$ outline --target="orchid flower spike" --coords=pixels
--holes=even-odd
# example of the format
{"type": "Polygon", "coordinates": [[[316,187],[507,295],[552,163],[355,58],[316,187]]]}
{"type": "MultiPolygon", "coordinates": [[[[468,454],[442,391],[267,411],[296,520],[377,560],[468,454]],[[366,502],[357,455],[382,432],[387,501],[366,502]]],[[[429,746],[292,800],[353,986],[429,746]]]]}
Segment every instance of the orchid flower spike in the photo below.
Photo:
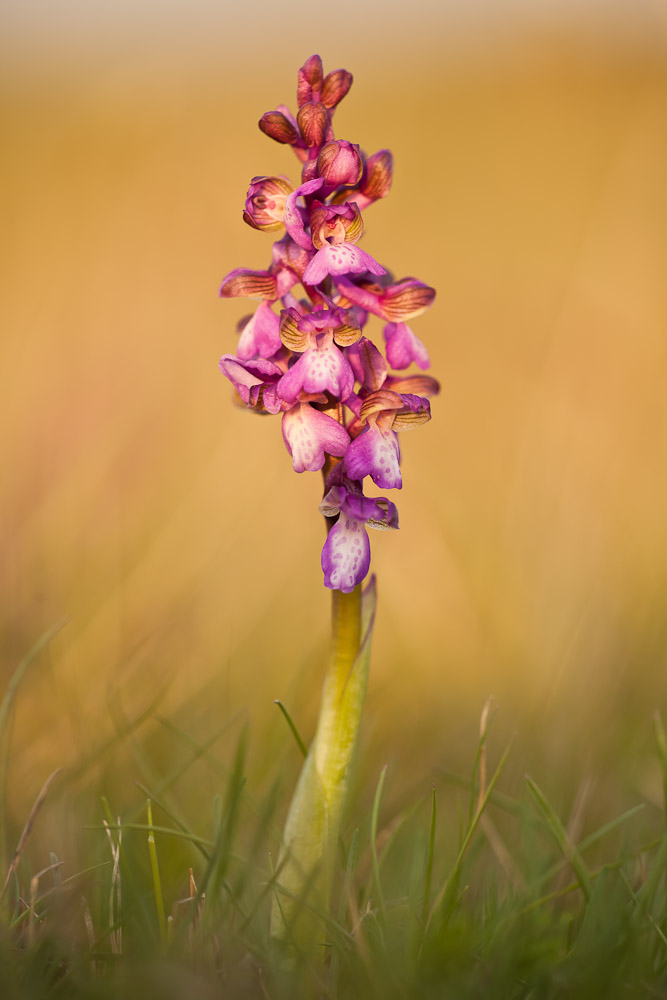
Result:
{"type": "Polygon", "coordinates": [[[236,267],[221,282],[219,294],[223,299],[244,296],[261,300],[254,313],[242,320],[236,354],[224,354],[219,368],[233,385],[239,404],[262,414],[282,414],[283,439],[296,473],[321,470],[325,478],[324,498],[318,508],[327,521],[328,535],[321,558],[325,586],[348,594],[368,575],[371,545],[365,528],[398,529],[398,511],[391,499],[365,496],[364,485],[370,479],[383,490],[402,489],[398,433],[431,419],[429,398],[440,391],[436,379],[406,369],[428,369],[431,363],[425,346],[408,324],[432,304],[436,290],[412,277],[395,281],[381,263],[358,245],[365,231],[361,212],[390,192],[394,163],[388,149],[365,157],[358,144],[334,138],[334,111],[351,87],[353,75],[341,68],[325,75],[319,55],[312,55],[298,72],[296,114],[283,105],[263,115],[258,127],[276,142],[292,147],[301,169],[295,182],[282,175],[257,175],[250,181],[243,212],[244,221],[256,230],[281,234],[273,246],[272,261],[264,271],[236,267]],[[365,330],[371,316],[380,320],[384,352],[365,330]]]}

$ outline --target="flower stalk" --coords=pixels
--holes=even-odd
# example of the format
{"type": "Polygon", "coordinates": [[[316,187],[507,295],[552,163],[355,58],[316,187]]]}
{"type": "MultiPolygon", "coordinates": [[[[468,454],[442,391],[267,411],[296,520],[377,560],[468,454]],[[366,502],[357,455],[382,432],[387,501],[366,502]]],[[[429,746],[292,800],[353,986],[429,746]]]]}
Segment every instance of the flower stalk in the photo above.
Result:
{"type": "Polygon", "coordinates": [[[359,584],[350,594],[332,590],[332,638],[329,667],[325,680],[316,732],[302,769],[285,824],[277,892],[272,911],[271,932],[273,937],[292,947],[304,948],[317,943],[318,935],[324,931],[323,917],[328,911],[335,855],[347,790],[350,768],[358,735],[368,679],[372,631],[376,602],[375,580],[373,576],[364,591],[359,584]]]}

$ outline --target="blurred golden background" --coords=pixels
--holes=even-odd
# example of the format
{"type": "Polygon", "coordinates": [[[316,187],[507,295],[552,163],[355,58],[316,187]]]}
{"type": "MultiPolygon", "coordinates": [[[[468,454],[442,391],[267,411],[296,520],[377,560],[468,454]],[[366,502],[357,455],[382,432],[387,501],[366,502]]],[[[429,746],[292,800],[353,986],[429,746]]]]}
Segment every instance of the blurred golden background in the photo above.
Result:
{"type": "MultiPolygon", "coordinates": [[[[397,785],[430,785],[432,768],[469,766],[482,704],[493,693],[498,706],[496,746],[517,729],[514,774],[529,770],[561,788],[564,803],[584,775],[594,775],[611,804],[633,792],[659,800],[658,769],[652,765],[651,718],[667,692],[667,534],[666,279],[667,73],[664,12],[658,3],[541,6],[537,13],[518,3],[359,5],[255,7],[251,18],[202,1],[190,4],[8,4],[2,54],[2,423],[0,437],[3,550],[0,578],[3,688],[33,641],[60,620],[64,627],[32,665],[19,694],[12,737],[9,797],[12,813],[22,817],[51,767],[77,768],[151,705],[202,740],[238,711],[252,724],[251,766],[261,775],[268,745],[295,770],[299,762],[272,699],[283,698],[307,738],[313,728],[326,652],[329,596],[321,584],[320,476],[293,474],[277,419],[259,419],[234,407],[216,361],[235,346],[235,324],[253,305],[217,300],[218,280],[234,266],[266,267],[272,239],[246,227],[240,218],[248,182],[257,173],[297,175],[296,159],[255,127],[263,112],[294,101],[296,70],[312,52],[353,72],[356,83],[336,114],[336,136],[395,153],[395,183],[389,198],[366,210],[364,247],[400,276],[414,275],[438,288],[435,306],[415,323],[443,386],[431,424],[403,440],[405,488],[398,497],[401,532],[371,537],[379,599],[364,745],[371,774],[389,759],[397,785]]],[[[133,766],[119,742],[100,757],[115,774],[133,766]]],[[[149,713],[141,732],[159,726],[149,713]]]]}

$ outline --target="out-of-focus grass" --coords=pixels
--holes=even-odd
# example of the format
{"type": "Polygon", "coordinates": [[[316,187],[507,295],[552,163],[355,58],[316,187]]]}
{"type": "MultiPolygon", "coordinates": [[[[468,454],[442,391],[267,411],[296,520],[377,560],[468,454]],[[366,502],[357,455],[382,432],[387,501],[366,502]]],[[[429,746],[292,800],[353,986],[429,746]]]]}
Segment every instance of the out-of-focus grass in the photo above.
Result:
{"type": "MultiPolygon", "coordinates": [[[[665,380],[665,65],[657,55],[614,48],[561,46],[534,41],[499,51],[493,58],[398,75],[375,62],[354,67],[355,85],[337,114],[337,135],[396,154],[395,184],[390,198],[365,212],[365,247],[401,275],[414,274],[439,288],[435,307],[415,323],[444,385],[430,424],[404,441],[405,488],[399,498],[402,532],[372,539],[380,593],[360,787],[390,761],[389,803],[395,811],[429,789],[434,767],[460,769],[474,752],[471,722],[489,693],[497,695],[499,737],[519,731],[507,774],[515,789],[528,768],[561,815],[570,814],[580,789],[588,831],[642,799],[661,803],[661,775],[650,746],[651,715],[664,702],[667,463],[665,380]]],[[[289,153],[255,131],[255,119],[293,92],[280,92],[270,72],[151,80],[131,68],[89,79],[87,86],[18,87],[3,99],[2,204],[9,235],[2,249],[3,385],[0,439],[4,549],[0,570],[1,675],[6,681],[41,632],[66,618],[67,622],[26,674],[13,725],[6,814],[15,839],[49,771],[63,765],[62,789],[34,832],[35,851],[84,859],[83,823],[100,823],[96,796],[103,791],[119,813],[136,806],[135,779],[153,791],[235,713],[248,713],[254,735],[246,767],[259,801],[282,772],[281,803],[297,770],[273,698],[283,699],[305,735],[312,730],[326,648],[328,605],[320,577],[319,478],[293,475],[276,420],[260,420],[231,406],[216,360],[235,346],[235,321],[252,307],[216,301],[217,282],[232,266],[264,266],[272,241],[242,225],[239,211],[250,176],[295,170],[289,153]]],[[[203,830],[241,719],[215,743],[219,769],[200,763],[180,774],[166,804],[203,830]]]]}
{"type": "MultiPolygon", "coordinates": [[[[386,792],[395,779],[387,769],[351,803],[342,834],[331,909],[321,914],[324,937],[316,951],[285,953],[267,937],[272,896],[281,896],[280,870],[273,867],[280,841],[277,819],[278,763],[267,764],[268,789],[257,795],[256,781],[247,781],[246,734],[241,733],[232,756],[224,762],[198,738],[167,726],[175,767],[171,773],[164,770],[165,752],[142,740],[135,747],[145,769],[157,772],[153,787],[116,788],[91,811],[82,871],[54,852],[39,872],[32,866],[29,839],[21,837],[21,857],[3,893],[0,927],[0,986],[6,999],[126,997],[205,998],[216,996],[359,998],[451,997],[600,998],[663,996],[667,966],[666,871],[667,847],[663,816],[651,814],[643,802],[582,835],[581,816],[588,791],[568,819],[561,820],[547,793],[530,777],[522,787],[509,787],[505,766],[512,747],[500,755],[485,709],[471,775],[437,774],[432,788],[396,806],[388,806],[386,792]],[[202,803],[202,768],[214,777],[221,794],[202,803]],[[194,798],[176,784],[180,776],[199,789],[194,798]]],[[[659,719],[657,729],[665,783],[664,730],[659,719]]]]}

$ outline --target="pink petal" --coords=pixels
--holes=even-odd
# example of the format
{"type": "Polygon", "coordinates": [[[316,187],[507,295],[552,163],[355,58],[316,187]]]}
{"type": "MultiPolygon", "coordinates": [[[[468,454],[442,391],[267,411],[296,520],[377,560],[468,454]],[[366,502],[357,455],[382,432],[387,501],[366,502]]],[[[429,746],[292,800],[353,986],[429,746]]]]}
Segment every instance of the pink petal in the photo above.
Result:
{"type": "Polygon", "coordinates": [[[292,457],[294,470],[299,473],[306,471],[318,471],[323,467],[326,454],[342,457],[349,444],[349,436],[346,431],[336,420],[306,403],[300,403],[284,413],[282,424],[283,435],[287,449],[292,457]]]}
{"type": "Polygon", "coordinates": [[[391,366],[396,369],[407,369],[413,361],[422,370],[429,368],[430,364],[429,356],[422,342],[405,323],[388,323],[384,328],[384,336],[387,343],[387,357],[391,366]]]}
{"type": "Polygon", "coordinates": [[[342,514],[331,530],[322,551],[321,562],[325,585],[331,589],[338,589],[345,593],[351,593],[366,575],[370,565],[370,544],[362,521],[342,514]]]}
{"type": "Polygon", "coordinates": [[[361,481],[368,474],[379,487],[389,489],[402,489],[402,479],[399,462],[400,456],[396,435],[392,430],[382,431],[375,423],[371,423],[350,445],[345,455],[345,469],[351,479],[361,481]]]}
{"type": "Polygon", "coordinates": [[[275,354],[282,346],[279,334],[279,318],[272,310],[268,302],[262,302],[250,320],[243,329],[238,344],[238,357],[244,361],[256,356],[268,358],[275,354]]]}
{"type": "Polygon", "coordinates": [[[367,253],[354,244],[343,242],[334,245],[328,244],[317,252],[304,271],[303,279],[306,284],[317,285],[328,275],[344,275],[350,273],[361,273],[370,272],[376,275],[381,275],[386,273],[385,269],[367,253]]]}
{"type": "Polygon", "coordinates": [[[344,401],[354,389],[354,375],[349,363],[342,353],[333,343],[330,334],[323,344],[307,349],[282,378],[278,387],[278,393],[286,402],[295,403],[300,392],[319,393],[327,391],[336,398],[344,401]]]}

